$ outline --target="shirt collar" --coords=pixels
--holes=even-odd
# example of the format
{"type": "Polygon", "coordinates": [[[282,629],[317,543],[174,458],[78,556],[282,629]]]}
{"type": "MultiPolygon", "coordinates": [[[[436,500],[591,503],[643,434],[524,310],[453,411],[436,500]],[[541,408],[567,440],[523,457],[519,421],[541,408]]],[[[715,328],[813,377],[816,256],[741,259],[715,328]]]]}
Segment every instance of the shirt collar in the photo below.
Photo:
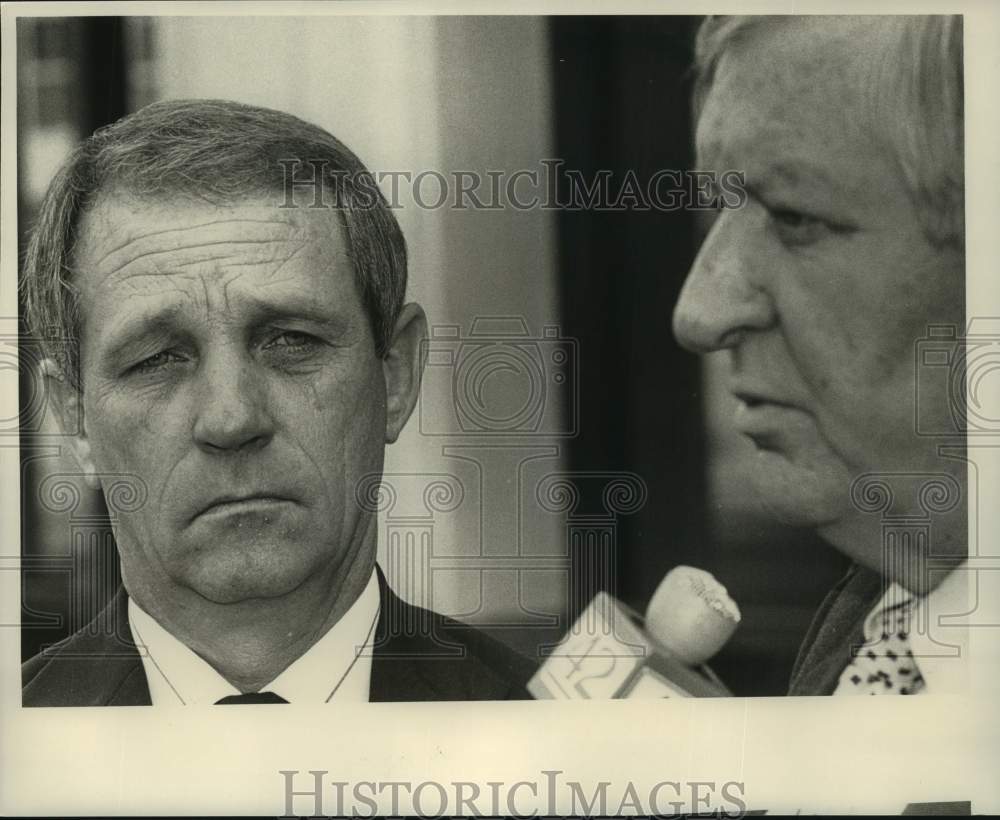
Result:
{"type": "Polygon", "coordinates": [[[924,691],[930,694],[959,694],[968,690],[969,634],[967,622],[969,611],[969,573],[964,564],[949,573],[939,585],[925,596],[916,596],[894,581],[865,619],[864,636],[868,643],[878,640],[883,629],[883,615],[890,609],[912,601],[912,609],[907,639],[916,664],[925,683],[924,691]]]}
{"type": "MultiPolygon", "coordinates": [[[[949,573],[941,583],[918,603],[915,618],[916,627],[910,637],[911,650],[926,684],[928,694],[966,694],[969,690],[969,673],[972,660],[969,636],[969,623],[975,623],[975,607],[970,607],[970,579],[977,580],[976,570],[969,571],[967,561],[949,573]]],[[[989,679],[996,682],[995,670],[989,679]]]]}
{"type": "MultiPolygon", "coordinates": [[[[321,703],[331,699],[367,702],[369,696],[372,655],[366,648],[371,646],[380,606],[380,597],[377,577],[374,570],[365,589],[344,615],[312,647],[260,690],[273,692],[291,703],[321,703]]],[[[153,705],[210,705],[224,697],[241,693],[209,664],[165,629],[133,600],[128,598],[129,622],[141,657],[153,705]]]]}
{"type": "Polygon", "coordinates": [[[864,622],[863,631],[866,641],[870,642],[878,639],[883,631],[883,616],[890,610],[915,601],[916,596],[894,581],[886,590],[880,599],[870,611],[864,622]]]}

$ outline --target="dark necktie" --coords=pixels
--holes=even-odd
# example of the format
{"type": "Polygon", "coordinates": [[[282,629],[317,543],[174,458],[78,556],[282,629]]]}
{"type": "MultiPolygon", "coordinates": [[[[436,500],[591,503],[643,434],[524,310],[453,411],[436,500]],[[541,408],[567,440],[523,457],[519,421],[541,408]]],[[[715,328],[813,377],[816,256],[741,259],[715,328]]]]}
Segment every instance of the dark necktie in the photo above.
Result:
{"type": "Polygon", "coordinates": [[[265,691],[266,692],[249,693],[227,696],[217,701],[215,705],[250,704],[273,703],[288,703],[288,701],[273,692],[265,691]]]}

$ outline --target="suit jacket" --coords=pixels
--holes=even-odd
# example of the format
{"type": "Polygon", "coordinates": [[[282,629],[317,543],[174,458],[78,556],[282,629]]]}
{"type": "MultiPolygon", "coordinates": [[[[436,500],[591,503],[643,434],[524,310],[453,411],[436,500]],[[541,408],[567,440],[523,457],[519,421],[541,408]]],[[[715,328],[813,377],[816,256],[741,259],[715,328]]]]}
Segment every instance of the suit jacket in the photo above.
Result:
{"type": "MultiPolygon", "coordinates": [[[[373,648],[370,691],[370,701],[502,700],[531,698],[524,686],[536,666],[503,644],[472,627],[402,601],[393,593],[379,570],[381,605],[373,648]]],[[[30,659],[22,667],[22,706],[122,706],[151,705],[151,700],[143,666],[128,623],[127,595],[121,587],[105,610],[86,628],[30,659]]]]}
{"type": "Polygon", "coordinates": [[[851,658],[851,648],[864,644],[863,627],[867,616],[885,592],[885,582],[879,574],[854,563],[843,578],[827,595],[816,614],[801,646],[791,676],[789,695],[830,695],[836,688],[841,674],[851,658]]]}

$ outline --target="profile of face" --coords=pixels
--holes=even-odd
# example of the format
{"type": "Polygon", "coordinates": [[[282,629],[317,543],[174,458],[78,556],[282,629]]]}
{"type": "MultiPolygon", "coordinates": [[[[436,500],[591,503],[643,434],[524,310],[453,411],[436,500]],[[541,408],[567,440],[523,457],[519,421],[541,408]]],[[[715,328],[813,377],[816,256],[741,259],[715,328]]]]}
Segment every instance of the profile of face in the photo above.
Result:
{"type": "MultiPolygon", "coordinates": [[[[850,502],[851,481],[867,472],[951,473],[964,484],[965,463],[939,456],[936,441],[915,434],[915,348],[931,324],[964,325],[964,257],[961,250],[930,243],[891,148],[871,124],[862,90],[874,77],[870,55],[885,55],[884,33],[870,20],[809,18],[779,23],[775,29],[757,31],[723,54],[697,123],[698,168],[744,171],[748,196],[744,208],[719,211],[686,281],[673,317],[675,335],[685,347],[698,352],[727,351],[730,389],[739,401],[734,425],[754,444],[759,462],[752,479],[757,496],[774,516],[796,525],[816,527],[826,539],[865,564],[876,565],[881,557],[865,538],[879,517],[861,514],[850,502]]],[[[944,384],[938,395],[921,394],[920,413],[943,419],[951,410],[944,384]]],[[[934,547],[964,553],[964,514],[958,528],[937,539],[934,547]]]]}
{"type": "Polygon", "coordinates": [[[417,305],[406,305],[398,322],[392,350],[379,357],[339,223],[332,211],[277,209],[263,201],[248,200],[223,208],[182,200],[157,202],[104,193],[82,219],[74,263],[82,315],[80,395],[64,384],[55,396],[64,412],[81,402],[84,434],[75,440],[76,455],[96,485],[102,474],[134,475],[145,485],[146,502],[139,510],[121,514],[115,530],[126,588],[144,604],[179,588],[219,604],[283,596],[310,582],[330,585],[354,563],[374,560],[374,521],[355,501],[356,484],[367,475],[381,472],[385,443],[395,441],[413,408],[419,387],[419,340],[424,334],[424,315],[417,305]]]}

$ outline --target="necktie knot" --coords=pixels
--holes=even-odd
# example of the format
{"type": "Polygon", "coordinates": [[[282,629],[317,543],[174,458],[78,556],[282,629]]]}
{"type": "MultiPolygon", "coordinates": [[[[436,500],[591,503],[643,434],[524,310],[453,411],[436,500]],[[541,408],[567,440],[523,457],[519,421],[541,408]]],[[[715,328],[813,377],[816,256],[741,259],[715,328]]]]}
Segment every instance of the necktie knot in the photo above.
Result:
{"type": "Polygon", "coordinates": [[[267,691],[263,692],[249,693],[237,695],[232,695],[224,697],[217,701],[215,705],[250,704],[275,703],[288,703],[288,701],[273,692],[267,691]]]}

